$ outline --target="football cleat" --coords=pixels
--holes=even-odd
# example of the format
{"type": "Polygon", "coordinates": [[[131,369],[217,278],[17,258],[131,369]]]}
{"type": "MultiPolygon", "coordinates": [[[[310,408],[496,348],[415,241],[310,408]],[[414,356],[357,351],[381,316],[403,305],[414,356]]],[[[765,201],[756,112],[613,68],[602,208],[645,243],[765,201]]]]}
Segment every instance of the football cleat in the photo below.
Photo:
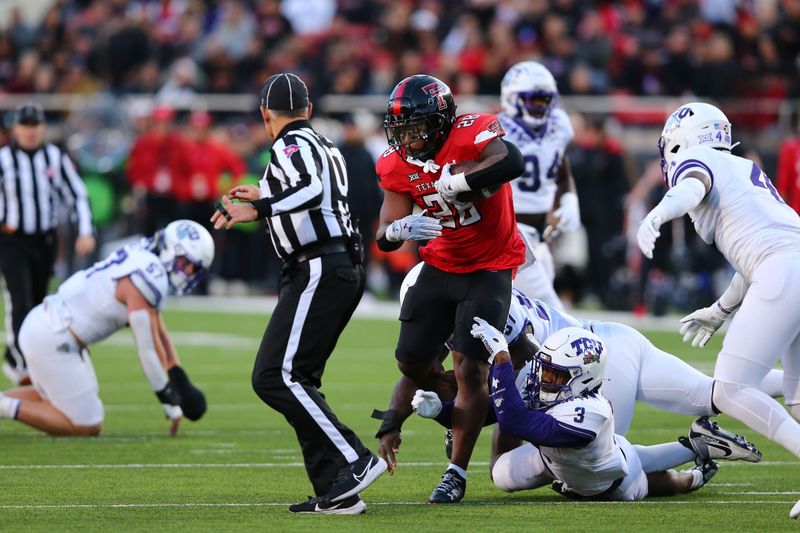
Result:
{"type": "Polygon", "coordinates": [[[448,469],[444,474],[440,481],[431,494],[429,498],[429,503],[437,504],[440,503],[458,503],[464,496],[466,488],[466,479],[462,478],[454,469],[448,469]]]}
{"type": "Polygon", "coordinates": [[[445,451],[447,459],[451,459],[453,444],[453,433],[452,429],[447,428],[445,432],[445,451]]]}
{"type": "Polygon", "coordinates": [[[332,487],[326,496],[331,502],[339,502],[359,493],[365,489],[387,469],[387,464],[385,460],[371,453],[362,457],[342,468],[335,479],[332,487]]]}
{"type": "Polygon", "coordinates": [[[730,432],[721,428],[715,421],[711,421],[706,417],[700,417],[692,423],[688,437],[680,437],[678,442],[693,450],[703,462],[711,459],[740,460],[756,463],[761,460],[762,454],[756,447],[742,436],[730,432]]]}
{"type": "Polygon", "coordinates": [[[350,515],[363,514],[366,510],[366,505],[357,494],[349,498],[334,503],[324,497],[308,498],[306,502],[290,505],[289,510],[294,513],[309,514],[329,514],[350,515]]]}
{"type": "Polygon", "coordinates": [[[800,500],[798,500],[798,502],[794,505],[789,514],[790,518],[797,519],[800,515],[800,500]]]}
{"type": "Polygon", "coordinates": [[[702,487],[710,481],[718,471],[718,464],[710,460],[708,460],[698,464],[690,470],[683,471],[693,474],[694,480],[689,492],[695,491],[702,487]]]}

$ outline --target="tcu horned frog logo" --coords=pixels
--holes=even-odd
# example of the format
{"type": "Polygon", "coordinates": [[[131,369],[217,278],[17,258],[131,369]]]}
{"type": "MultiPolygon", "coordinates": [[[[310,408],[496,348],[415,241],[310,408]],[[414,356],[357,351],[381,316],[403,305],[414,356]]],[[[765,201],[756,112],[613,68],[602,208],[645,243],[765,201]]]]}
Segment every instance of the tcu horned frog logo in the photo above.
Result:
{"type": "Polygon", "coordinates": [[[603,349],[603,345],[590,338],[579,338],[571,342],[571,346],[575,349],[576,356],[583,356],[584,364],[588,364],[594,362],[599,362],[603,349]]]}
{"type": "Polygon", "coordinates": [[[444,110],[447,106],[446,102],[442,93],[442,89],[439,83],[434,82],[422,87],[422,90],[430,95],[431,98],[436,98],[438,110],[444,110]]]}

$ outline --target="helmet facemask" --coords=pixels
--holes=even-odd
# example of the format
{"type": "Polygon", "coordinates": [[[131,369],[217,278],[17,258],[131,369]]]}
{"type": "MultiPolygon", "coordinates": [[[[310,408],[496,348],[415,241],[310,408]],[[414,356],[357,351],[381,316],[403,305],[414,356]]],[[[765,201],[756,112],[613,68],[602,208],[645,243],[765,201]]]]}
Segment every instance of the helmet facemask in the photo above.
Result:
{"type": "Polygon", "coordinates": [[[542,90],[519,91],[516,95],[515,107],[517,110],[517,114],[516,118],[519,118],[534,128],[540,127],[546,123],[556,103],[557,98],[557,94],[550,91],[542,90]]]}
{"type": "Polygon", "coordinates": [[[548,354],[540,352],[534,357],[532,371],[529,376],[530,402],[532,409],[546,409],[580,395],[573,393],[572,386],[576,379],[580,377],[583,373],[580,366],[570,367],[565,367],[552,363],[548,354]]]}
{"type": "Polygon", "coordinates": [[[443,145],[449,130],[449,125],[442,114],[434,114],[426,116],[412,116],[406,119],[401,115],[387,115],[385,122],[385,130],[388,142],[390,146],[399,148],[403,157],[411,157],[424,161],[433,156],[443,145]],[[424,144],[419,148],[415,149],[410,146],[420,141],[424,144]]]}

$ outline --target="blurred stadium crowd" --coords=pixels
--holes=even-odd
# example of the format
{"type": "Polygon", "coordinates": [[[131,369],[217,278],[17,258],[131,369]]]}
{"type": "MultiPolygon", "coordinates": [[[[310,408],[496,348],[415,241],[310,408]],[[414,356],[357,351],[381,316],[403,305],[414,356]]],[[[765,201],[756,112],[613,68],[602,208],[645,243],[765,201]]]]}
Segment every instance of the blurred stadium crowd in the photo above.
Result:
{"type": "MultiPolygon", "coordinates": [[[[800,168],[800,151],[790,138],[782,149],[774,108],[800,96],[800,0],[302,0],[54,0],[37,20],[26,19],[21,8],[6,8],[0,21],[0,104],[4,95],[82,95],[88,97],[82,109],[48,109],[51,136],[64,143],[75,156],[90,189],[101,243],[134,232],[146,232],[167,220],[183,216],[206,223],[215,198],[233,182],[258,180],[268,159],[267,145],[254,103],[250,112],[222,107],[196,110],[197,95],[220,94],[254,95],[268,76],[278,71],[293,71],[307,80],[314,102],[330,95],[387,96],[399,79],[422,71],[448,82],[458,101],[472,95],[499,96],[500,80],[511,65],[526,58],[540,61],[555,75],[562,96],[700,97],[739,105],[728,114],[740,139],[768,131],[768,150],[740,147],[759,157],[786,197],[793,195],[800,168]],[[776,104],[764,113],[738,113],[742,101],[776,104]],[[169,184],[159,180],[159,168],[170,168],[169,184]]],[[[557,287],[566,300],[576,303],[588,296],[609,308],[665,311],[670,308],[694,309],[727,281],[724,261],[679,220],[666,230],[653,263],[644,266],[629,234],[652,200],[661,195],[659,170],[651,164],[663,111],[644,115],[648,131],[647,151],[627,142],[619,125],[629,123],[624,114],[573,115],[577,135],[570,152],[586,231],[576,240],[554,243],[559,272],[557,287]]],[[[373,234],[381,199],[372,163],[386,145],[378,114],[367,110],[334,114],[319,105],[320,129],[339,143],[350,167],[352,205],[364,234],[373,234]]],[[[218,235],[221,252],[209,290],[225,294],[274,291],[280,266],[259,229],[218,235]]],[[[418,260],[411,245],[405,253],[385,256],[373,249],[369,278],[373,293],[392,297],[404,272],[418,260]]],[[[7,142],[7,132],[0,127],[0,144],[7,142]]],[[[66,257],[62,274],[74,267],[66,257]]]]}

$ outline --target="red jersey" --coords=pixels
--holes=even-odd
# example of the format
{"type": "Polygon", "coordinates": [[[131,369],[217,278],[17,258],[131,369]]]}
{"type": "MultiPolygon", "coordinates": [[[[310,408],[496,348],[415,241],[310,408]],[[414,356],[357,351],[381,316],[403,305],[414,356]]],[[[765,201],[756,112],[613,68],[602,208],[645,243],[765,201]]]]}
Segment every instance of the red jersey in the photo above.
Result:
{"type": "MultiPolygon", "coordinates": [[[[380,184],[383,189],[411,197],[419,208],[427,210],[428,215],[441,220],[443,233],[420,249],[420,255],[425,262],[443,271],[460,274],[484,270],[499,270],[514,269],[523,263],[525,258],[525,246],[517,231],[510,185],[506,182],[493,197],[466,204],[460,209],[444,201],[434,187],[434,182],[439,179],[440,171],[426,173],[421,166],[403,159],[398,148],[389,148],[378,161],[376,167],[380,184]]],[[[458,116],[446,141],[433,159],[436,164],[442,166],[449,163],[478,160],[482,151],[490,141],[505,134],[496,117],[488,114],[471,114],[458,116]]]]}
{"type": "Polygon", "coordinates": [[[791,138],[785,140],[780,147],[778,159],[778,169],[777,173],[776,186],[780,194],[787,204],[791,206],[796,212],[800,213],[800,138],[791,138]]]}

